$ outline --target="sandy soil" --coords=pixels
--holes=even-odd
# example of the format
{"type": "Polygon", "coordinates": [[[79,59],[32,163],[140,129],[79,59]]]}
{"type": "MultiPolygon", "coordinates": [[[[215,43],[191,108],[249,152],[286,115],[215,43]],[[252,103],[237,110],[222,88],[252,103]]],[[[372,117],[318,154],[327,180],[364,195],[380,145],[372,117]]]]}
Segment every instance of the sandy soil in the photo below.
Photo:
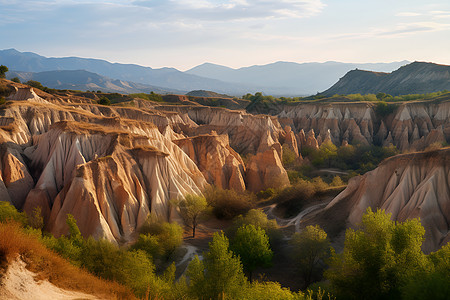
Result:
{"type": "Polygon", "coordinates": [[[6,273],[1,276],[0,291],[0,299],[3,300],[9,299],[13,300],[16,299],[24,300],[31,299],[29,300],[67,299],[100,299],[92,295],[66,290],[59,288],[45,280],[37,281],[35,280],[36,274],[26,269],[26,264],[20,259],[18,258],[11,263],[10,263],[6,272],[6,273]]]}

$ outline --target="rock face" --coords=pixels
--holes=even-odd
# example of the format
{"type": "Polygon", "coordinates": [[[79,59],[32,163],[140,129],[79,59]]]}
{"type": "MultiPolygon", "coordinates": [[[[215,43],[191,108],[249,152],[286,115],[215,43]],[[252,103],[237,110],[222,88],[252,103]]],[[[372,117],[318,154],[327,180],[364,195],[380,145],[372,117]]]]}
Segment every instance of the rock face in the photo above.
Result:
{"type": "Polygon", "coordinates": [[[218,135],[213,132],[212,134],[206,134],[193,137],[176,140],[173,142],[176,144],[188,154],[190,158],[194,161],[209,183],[223,189],[232,189],[243,192],[246,188],[244,180],[245,176],[245,166],[240,156],[230,147],[227,135],[218,135]]]}
{"type": "Polygon", "coordinates": [[[450,241],[450,147],[441,150],[395,156],[385,161],[376,169],[363,175],[352,179],[346,189],[328,204],[318,216],[317,220],[342,224],[346,223],[350,226],[355,226],[360,222],[363,215],[368,207],[384,209],[388,213],[392,214],[391,219],[398,221],[404,221],[410,218],[419,218],[426,231],[423,250],[427,252],[435,251],[450,241]]]}
{"type": "Polygon", "coordinates": [[[284,120],[288,118],[292,122],[300,150],[305,146],[316,148],[324,141],[330,139],[337,147],[345,142],[355,144],[370,145],[374,144],[387,146],[391,143],[400,150],[421,151],[433,143],[450,142],[450,99],[443,99],[432,103],[414,102],[394,106],[394,112],[385,118],[376,114],[376,106],[370,103],[338,103],[316,104],[302,104],[286,107],[278,116],[284,120]]]}

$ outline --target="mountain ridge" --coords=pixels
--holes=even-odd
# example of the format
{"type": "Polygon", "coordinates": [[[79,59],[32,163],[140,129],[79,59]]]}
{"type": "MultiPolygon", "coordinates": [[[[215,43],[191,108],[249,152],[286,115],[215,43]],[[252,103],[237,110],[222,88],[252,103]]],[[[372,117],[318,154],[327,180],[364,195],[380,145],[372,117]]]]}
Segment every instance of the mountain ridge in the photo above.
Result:
{"type": "Polygon", "coordinates": [[[330,88],[320,95],[329,96],[337,94],[367,94],[371,93],[375,94],[381,92],[395,96],[403,94],[423,94],[450,89],[450,66],[446,65],[426,62],[415,62],[404,66],[390,73],[382,73],[356,69],[349,72],[330,88]]]}

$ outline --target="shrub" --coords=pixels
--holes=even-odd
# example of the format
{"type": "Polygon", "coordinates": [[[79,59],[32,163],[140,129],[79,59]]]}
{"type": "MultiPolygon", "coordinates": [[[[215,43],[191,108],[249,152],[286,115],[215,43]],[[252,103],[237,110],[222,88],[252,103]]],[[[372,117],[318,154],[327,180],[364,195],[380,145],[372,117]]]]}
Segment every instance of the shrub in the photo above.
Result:
{"type": "Polygon", "coordinates": [[[260,209],[252,209],[245,215],[240,215],[236,217],[231,226],[227,230],[227,234],[229,237],[233,237],[238,229],[239,228],[245,225],[252,225],[262,228],[267,234],[269,238],[270,244],[273,248],[277,246],[281,241],[283,237],[276,220],[269,220],[264,212],[260,209]]]}
{"type": "Polygon", "coordinates": [[[269,239],[264,230],[260,227],[249,224],[250,225],[242,225],[237,231],[232,240],[231,249],[235,254],[239,255],[245,270],[247,271],[250,282],[252,281],[252,274],[255,268],[259,266],[264,267],[269,267],[271,264],[273,253],[269,245],[269,239]]]}
{"type": "Polygon", "coordinates": [[[424,272],[427,267],[427,261],[421,249],[425,230],[418,219],[409,220],[402,223],[396,223],[390,219],[390,214],[386,214],[382,211],[373,212],[369,208],[363,218],[358,230],[346,229],[344,249],[342,254],[333,253],[330,262],[330,268],[324,273],[338,295],[344,299],[399,299],[402,286],[413,276],[424,272]]]}
{"type": "Polygon", "coordinates": [[[15,77],[10,80],[17,83],[21,83],[20,79],[17,77],[15,77]]]}
{"type": "Polygon", "coordinates": [[[178,223],[158,222],[153,221],[150,216],[147,221],[140,229],[141,235],[147,236],[146,238],[142,237],[141,242],[137,245],[133,246],[133,249],[138,249],[147,250],[152,249],[157,246],[155,244],[156,242],[158,246],[158,251],[154,252],[150,250],[149,254],[153,255],[153,258],[160,257],[166,259],[168,259],[182,243],[183,237],[183,229],[178,223]],[[153,238],[149,237],[150,234],[153,238]],[[142,248],[139,246],[142,245],[142,248]]]}
{"type": "Polygon", "coordinates": [[[40,82],[32,80],[30,80],[26,82],[26,84],[34,88],[41,89],[39,90],[44,90],[45,88],[40,82]]]}
{"type": "Polygon", "coordinates": [[[6,201],[0,201],[0,222],[14,221],[19,223],[23,225],[27,225],[27,217],[25,213],[22,213],[17,210],[13,205],[6,201]]]}
{"type": "Polygon", "coordinates": [[[327,234],[317,225],[315,226],[307,226],[302,232],[294,234],[290,242],[293,247],[292,252],[293,263],[297,265],[299,271],[302,275],[305,282],[305,288],[316,279],[320,279],[324,268],[324,261],[331,255],[331,249],[330,242],[327,237],[327,234]]]}
{"type": "Polygon", "coordinates": [[[232,299],[239,299],[244,291],[247,283],[246,279],[243,273],[243,267],[238,257],[233,254],[229,249],[229,240],[221,233],[215,233],[213,237],[213,241],[209,243],[209,251],[203,254],[204,260],[200,261],[197,255],[188,266],[187,273],[189,280],[189,290],[192,295],[202,299],[218,299],[226,297],[232,299]]]}
{"type": "Polygon", "coordinates": [[[111,103],[111,101],[105,96],[101,96],[99,100],[98,101],[99,104],[104,105],[110,105],[111,103]]]}
{"type": "Polygon", "coordinates": [[[249,210],[254,207],[254,203],[256,202],[256,197],[252,194],[244,192],[239,193],[239,192],[232,190],[225,190],[213,187],[211,187],[205,191],[205,195],[206,199],[209,204],[213,209],[212,211],[215,216],[220,219],[231,219],[241,214],[245,213],[249,210]]]}
{"type": "Polygon", "coordinates": [[[8,67],[4,66],[5,65],[0,65],[0,78],[5,78],[5,73],[8,72],[8,67]]]}

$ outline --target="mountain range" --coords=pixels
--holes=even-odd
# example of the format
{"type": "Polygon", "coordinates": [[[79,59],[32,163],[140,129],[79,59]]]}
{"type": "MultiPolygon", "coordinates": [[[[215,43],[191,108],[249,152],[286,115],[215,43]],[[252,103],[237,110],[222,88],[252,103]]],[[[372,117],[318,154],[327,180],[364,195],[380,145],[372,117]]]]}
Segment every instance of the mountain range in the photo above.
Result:
{"type": "Polygon", "coordinates": [[[152,91],[161,94],[184,94],[185,91],[160,87],[151,85],[132,82],[117,79],[113,79],[91,72],[83,70],[56,70],[58,71],[26,72],[12,71],[8,72],[7,77],[9,79],[17,77],[23,82],[30,80],[41,82],[45,86],[52,88],[60,89],[79,90],[83,91],[88,90],[92,90],[106,92],[113,92],[125,94],[136,93],[149,93],[152,91]]]}
{"type": "MultiPolygon", "coordinates": [[[[326,89],[336,82],[350,70],[358,68],[387,72],[395,70],[399,67],[408,63],[407,61],[373,64],[358,64],[334,62],[318,63],[305,63],[301,64],[290,62],[277,62],[271,64],[234,69],[223,66],[207,63],[193,68],[185,72],[172,68],[163,68],[157,69],[131,64],[111,63],[105,60],[73,57],[49,58],[30,52],[20,52],[14,49],[0,50],[0,64],[6,65],[12,71],[40,73],[39,72],[70,70],[83,70],[107,77],[102,81],[115,80],[126,81],[128,85],[138,84],[151,85],[154,89],[186,91],[197,90],[207,90],[229,95],[238,96],[248,93],[262,92],[266,94],[278,96],[298,96],[315,94],[326,89]]],[[[42,83],[52,88],[61,88],[50,80],[42,83]]],[[[140,87],[132,92],[140,92],[140,87]]],[[[79,76],[80,72],[73,74],[79,76]]]]}

